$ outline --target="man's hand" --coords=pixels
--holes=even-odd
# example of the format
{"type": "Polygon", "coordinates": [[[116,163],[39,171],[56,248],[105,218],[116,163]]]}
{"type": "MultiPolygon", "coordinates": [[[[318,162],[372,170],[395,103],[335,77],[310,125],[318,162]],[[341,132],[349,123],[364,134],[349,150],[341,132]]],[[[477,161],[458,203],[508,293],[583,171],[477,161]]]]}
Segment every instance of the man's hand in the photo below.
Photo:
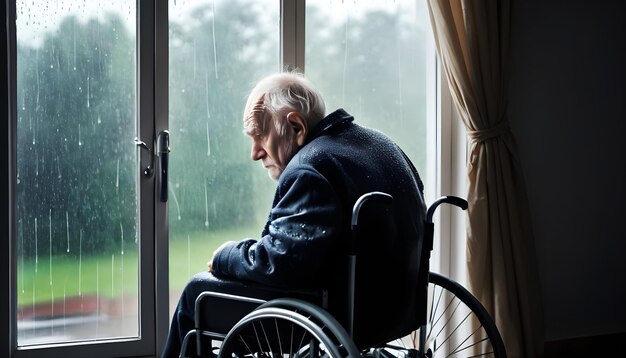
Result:
{"type": "Polygon", "coordinates": [[[211,259],[207,264],[208,268],[208,272],[212,272],[213,262],[214,259],[217,254],[227,246],[233,243],[235,243],[235,241],[227,241],[221,245],[215,250],[211,259]]]}

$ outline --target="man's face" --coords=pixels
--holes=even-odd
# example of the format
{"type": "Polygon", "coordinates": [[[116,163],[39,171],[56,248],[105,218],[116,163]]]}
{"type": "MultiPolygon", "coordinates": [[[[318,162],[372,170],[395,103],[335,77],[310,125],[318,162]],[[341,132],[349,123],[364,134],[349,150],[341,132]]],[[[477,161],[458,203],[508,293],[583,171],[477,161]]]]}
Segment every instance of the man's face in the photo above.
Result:
{"type": "Polygon", "coordinates": [[[278,180],[288,163],[292,158],[297,150],[298,146],[295,137],[290,130],[286,130],[282,135],[277,132],[273,119],[267,120],[265,127],[258,121],[262,120],[256,116],[252,115],[247,117],[244,123],[245,128],[256,128],[256,130],[246,130],[245,133],[252,139],[251,154],[251,159],[255,161],[261,160],[263,165],[268,171],[269,176],[274,180],[278,180]]]}

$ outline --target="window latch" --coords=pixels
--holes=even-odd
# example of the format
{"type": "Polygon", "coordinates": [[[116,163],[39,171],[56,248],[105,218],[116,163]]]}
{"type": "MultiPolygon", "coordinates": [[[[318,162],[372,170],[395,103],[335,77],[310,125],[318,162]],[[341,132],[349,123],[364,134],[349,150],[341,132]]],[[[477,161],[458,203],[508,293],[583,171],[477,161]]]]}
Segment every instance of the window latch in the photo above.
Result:
{"type": "Polygon", "coordinates": [[[143,175],[148,178],[152,176],[153,172],[153,168],[154,160],[151,148],[146,145],[148,144],[138,139],[140,138],[135,138],[134,141],[135,145],[143,149],[148,151],[150,159],[150,163],[147,167],[143,169],[143,175]]]}

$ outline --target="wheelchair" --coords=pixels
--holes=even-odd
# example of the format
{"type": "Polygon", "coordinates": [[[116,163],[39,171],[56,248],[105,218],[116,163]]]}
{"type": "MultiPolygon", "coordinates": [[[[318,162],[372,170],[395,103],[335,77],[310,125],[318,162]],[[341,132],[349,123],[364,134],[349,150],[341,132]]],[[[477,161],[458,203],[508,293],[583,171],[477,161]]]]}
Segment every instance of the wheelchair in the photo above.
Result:
{"type": "MultiPolygon", "coordinates": [[[[440,204],[450,204],[465,210],[468,204],[461,198],[450,196],[440,197],[427,209],[417,286],[418,297],[416,325],[396,338],[373,344],[364,345],[355,341],[355,286],[357,251],[360,214],[366,206],[381,208],[391,205],[393,198],[386,193],[372,192],[362,195],[354,205],[351,219],[352,235],[348,259],[348,283],[345,319],[339,319],[327,311],[328,299],[326,291],[302,290],[287,291],[268,287],[250,287],[249,283],[233,282],[224,282],[223,290],[203,292],[195,301],[195,329],[187,333],[183,341],[180,357],[256,357],[294,357],[299,358],[332,357],[370,357],[375,358],[398,357],[417,358],[450,357],[507,357],[503,341],[493,320],[479,301],[466,289],[451,279],[430,271],[428,263],[433,246],[433,215],[440,204]]],[[[386,328],[373,326],[372,331],[386,328]]]]}

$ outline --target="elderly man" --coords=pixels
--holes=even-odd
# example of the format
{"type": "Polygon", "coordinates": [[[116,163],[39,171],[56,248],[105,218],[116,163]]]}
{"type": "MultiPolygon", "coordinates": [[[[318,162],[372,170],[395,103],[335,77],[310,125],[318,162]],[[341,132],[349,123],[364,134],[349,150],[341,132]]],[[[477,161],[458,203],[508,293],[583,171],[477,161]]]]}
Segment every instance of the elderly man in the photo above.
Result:
{"type": "MultiPolygon", "coordinates": [[[[360,261],[360,292],[371,283],[374,288],[379,277],[383,277],[387,287],[395,289],[391,294],[382,290],[370,290],[369,295],[377,302],[360,304],[356,309],[379,324],[394,324],[393,333],[405,333],[414,320],[401,312],[390,312],[389,308],[403,307],[405,312],[412,312],[416,303],[415,289],[407,286],[406,282],[415,282],[425,211],[422,183],[417,172],[400,148],[382,133],[354,124],[353,117],[340,108],[325,116],[325,104],[319,92],[301,75],[294,73],[280,73],[268,77],[259,82],[249,95],[243,117],[244,133],[252,140],[251,159],[262,163],[271,178],[278,181],[272,208],[260,238],[225,243],[215,251],[207,272],[194,276],[183,292],[174,315],[164,356],[177,356],[182,337],[193,327],[194,300],[200,292],[214,288],[222,280],[236,280],[283,288],[311,288],[330,289],[330,313],[340,312],[345,299],[345,254],[350,234],[351,207],[361,195],[373,191],[387,192],[394,197],[394,210],[391,218],[393,230],[383,235],[374,232],[363,240],[363,252],[365,259],[360,261]]],[[[364,332],[362,342],[374,344],[375,339],[364,332]]],[[[356,323],[356,333],[364,325],[356,323]]]]}

